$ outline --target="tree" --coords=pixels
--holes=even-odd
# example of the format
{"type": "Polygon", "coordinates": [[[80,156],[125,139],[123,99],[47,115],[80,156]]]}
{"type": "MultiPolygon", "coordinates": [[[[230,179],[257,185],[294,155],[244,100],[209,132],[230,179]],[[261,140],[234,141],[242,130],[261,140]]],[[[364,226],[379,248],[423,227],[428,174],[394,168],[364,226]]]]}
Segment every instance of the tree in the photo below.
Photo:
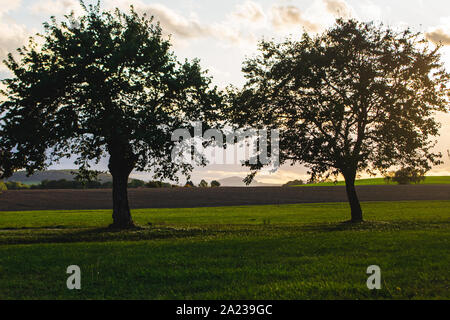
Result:
{"type": "Polygon", "coordinates": [[[289,181],[285,184],[281,186],[284,186],[282,187],[295,186],[302,185],[305,183],[301,180],[295,179],[297,180],[289,181]]]}
{"type": "Polygon", "coordinates": [[[20,182],[8,181],[4,183],[5,184],[8,190],[18,190],[29,189],[33,186],[27,185],[26,185],[20,182]]]}
{"type": "Polygon", "coordinates": [[[214,180],[212,181],[211,182],[211,187],[220,187],[221,184],[219,184],[221,183],[215,180],[214,180]]]}
{"type": "Polygon", "coordinates": [[[195,187],[194,183],[191,181],[187,181],[185,185],[185,187],[195,187]]]}
{"type": "Polygon", "coordinates": [[[77,166],[88,171],[91,162],[97,162],[103,157],[109,157],[108,167],[113,179],[113,228],[126,228],[134,226],[128,205],[127,186],[128,178],[132,170],[154,172],[154,176],[177,180],[176,172],[188,175],[194,165],[171,161],[172,142],[170,133],[177,128],[190,128],[190,120],[203,121],[205,128],[215,108],[221,100],[218,90],[210,86],[211,80],[201,68],[198,60],[179,62],[171,51],[170,41],[163,38],[159,24],[153,22],[153,17],[139,16],[132,8],[128,14],[117,9],[112,12],[101,12],[99,4],[86,6],[81,2],[86,14],[76,19],[73,13],[60,23],[54,18],[44,24],[45,30],[40,46],[36,40],[30,40],[30,44],[19,50],[19,60],[10,55],[5,63],[15,76],[3,81],[7,88],[4,93],[6,101],[0,104],[0,153],[0,175],[6,178],[20,168],[26,169],[29,175],[64,157],[75,155],[77,166]]]}
{"type": "Polygon", "coordinates": [[[204,180],[202,179],[200,183],[199,182],[199,187],[205,188],[208,187],[208,183],[204,180]]]}
{"type": "Polygon", "coordinates": [[[392,181],[402,185],[414,183],[415,184],[419,183],[425,180],[425,172],[424,170],[420,170],[415,168],[408,167],[406,168],[402,168],[396,171],[392,177],[392,181]]]}
{"type": "MultiPolygon", "coordinates": [[[[440,60],[439,47],[433,48],[419,35],[407,30],[400,32],[371,23],[337,20],[334,26],[313,38],[305,33],[300,40],[287,39],[282,44],[263,40],[259,45],[260,54],[245,61],[243,71],[248,80],[243,89],[229,88],[230,106],[228,116],[232,123],[242,126],[261,127],[280,130],[280,163],[288,162],[305,164],[313,178],[343,175],[351,211],[351,222],[359,222],[363,220],[362,212],[355,188],[356,174],[363,171],[370,173],[384,172],[392,166],[399,166],[429,169],[432,165],[440,163],[441,154],[431,151],[436,142],[431,137],[438,135],[439,126],[433,114],[438,111],[448,112],[449,76],[440,60]]],[[[264,165],[259,161],[255,164],[247,164],[252,170],[250,180],[264,165]]]]}
{"type": "Polygon", "coordinates": [[[0,182],[0,193],[2,193],[4,191],[8,190],[8,189],[5,183],[1,181],[0,182]]]}

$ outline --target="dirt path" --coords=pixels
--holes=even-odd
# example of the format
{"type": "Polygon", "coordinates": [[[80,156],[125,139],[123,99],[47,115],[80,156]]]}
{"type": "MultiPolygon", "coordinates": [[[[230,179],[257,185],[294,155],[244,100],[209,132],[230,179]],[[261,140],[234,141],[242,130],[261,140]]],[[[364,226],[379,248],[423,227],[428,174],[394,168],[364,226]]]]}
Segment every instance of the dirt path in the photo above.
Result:
{"type": "MultiPolygon", "coordinates": [[[[336,186],[332,187],[258,187],[248,188],[234,187],[212,188],[140,189],[129,189],[130,204],[132,208],[169,208],[219,206],[247,205],[307,203],[328,202],[347,202],[345,187],[336,186]]],[[[7,191],[0,195],[0,211],[43,210],[112,209],[111,190],[27,190],[25,191],[7,191]]],[[[450,200],[450,185],[420,185],[400,186],[358,186],[357,190],[361,201],[391,201],[414,200],[450,200]]]]}

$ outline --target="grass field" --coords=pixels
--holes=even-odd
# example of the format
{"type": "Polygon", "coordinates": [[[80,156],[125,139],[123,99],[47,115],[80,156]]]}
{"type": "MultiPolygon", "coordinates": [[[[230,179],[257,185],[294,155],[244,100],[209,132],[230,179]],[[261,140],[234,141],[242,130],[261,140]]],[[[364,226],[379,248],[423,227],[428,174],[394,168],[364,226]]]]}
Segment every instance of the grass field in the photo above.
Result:
{"type": "Polygon", "coordinates": [[[143,227],[139,230],[115,232],[104,229],[111,221],[109,210],[75,211],[0,212],[0,299],[261,299],[450,299],[450,283],[450,201],[363,202],[366,222],[355,227],[341,222],[349,218],[349,207],[344,203],[311,204],[178,209],[149,209],[133,211],[134,220],[143,227]],[[82,274],[82,289],[71,291],[66,288],[66,267],[74,264],[80,266],[82,274]],[[369,291],[366,286],[366,268],[371,264],[379,265],[382,273],[382,289],[369,291]]]}
{"type": "MultiPolygon", "coordinates": [[[[388,183],[382,178],[370,178],[368,179],[360,179],[356,180],[355,185],[385,185],[389,184],[392,185],[397,184],[392,182],[388,183]]],[[[424,181],[419,184],[450,184],[450,176],[427,176],[424,181]]],[[[299,186],[333,186],[337,185],[344,186],[346,182],[342,181],[338,181],[337,183],[331,182],[327,182],[312,184],[305,184],[299,186]]]]}

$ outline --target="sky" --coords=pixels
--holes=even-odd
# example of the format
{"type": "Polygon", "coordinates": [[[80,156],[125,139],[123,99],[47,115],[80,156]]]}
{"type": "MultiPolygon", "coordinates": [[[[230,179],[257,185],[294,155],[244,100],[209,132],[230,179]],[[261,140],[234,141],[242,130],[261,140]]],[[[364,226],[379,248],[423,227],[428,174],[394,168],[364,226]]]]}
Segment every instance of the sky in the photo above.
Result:
{"type": "MultiPolygon", "coordinates": [[[[165,35],[170,36],[173,44],[173,50],[179,59],[199,58],[203,67],[213,76],[213,83],[221,88],[230,84],[241,86],[245,81],[241,73],[242,62],[256,53],[257,42],[263,39],[281,40],[287,36],[298,37],[304,31],[314,34],[322,31],[333,24],[337,17],[354,18],[359,20],[380,22],[393,28],[402,29],[409,27],[416,32],[423,32],[432,43],[443,43],[442,58],[448,70],[450,70],[450,1],[446,0],[312,0],[255,0],[251,1],[221,0],[167,0],[163,1],[141,0],[102,0],[102,7],[108,9],[116,7],[127,10],[132,4],[138,12],[154,16],[161,24],[165,35]]],[[[60,18],[71,11],[82,12],[78,0],[0,0],[0,60],[4,59],[7,53],[26,43],[28,37],[42,31],[42,23],[46,21],[53,15],[60,18]]],[[[246,168],[238,165],[211,165],[193,170],[192,180],[197,183],[201,178],[208,181],[233,176],[244,176],[249,172],[246,168]]],[[[443,153],[445,164],[434,168],[429,174],[434,175],[450,175],[450,159],[447,155],[447,151],[450,147],[450,115],[436,115],[442,124],[438,145],[435,150],[443,153]]],[[[284,165],[275,173],[263,173],[257,176],[256,180],[268,183],[281,183],[291,180],[308,178],[306,169],[301,166],[284,165]]],[[[74,168],[72,161],[68,159],[50,168],[74,168]]],[[[2,65],[0,69],[0,78],[9,77],[7,69],[2,65]]],[[[133,173],[134,177],[150,180],[150,174],[133,173]]],[[[104,170],[106,162],[102,162],[99,168],[104,170]]]]}

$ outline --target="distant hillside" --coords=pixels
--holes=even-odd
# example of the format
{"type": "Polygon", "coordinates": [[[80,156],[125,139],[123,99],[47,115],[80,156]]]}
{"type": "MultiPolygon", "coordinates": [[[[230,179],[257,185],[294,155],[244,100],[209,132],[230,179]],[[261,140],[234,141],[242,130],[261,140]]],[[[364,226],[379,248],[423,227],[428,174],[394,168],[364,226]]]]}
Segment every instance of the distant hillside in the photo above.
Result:
{"type": "MultiPolygon", "coordinates": [[[[72,169],[68,169],[64,170],[52,170],[37,172],[33,175],[27,178],[25,171],[19,171],[15,173],[9,178],[4,181],[11,181],[20,182],[26,184],[38,184],[44,180],[59,180],[64,179],[69,181],[74,180],[74,176],[70,173],[73,171],[78,171],[72,169]]],[[[102,183],[112,181],[112,176],[109,174],[105,174],[103,173],[99,175],[99,179],[102,183]]]]}
{"type": "MultiPolygon", "coordinates": [[[[234,177],[223,178],[225,179],[218,180],[223,187],[241,187],[246,186],[243,180],[245,178],[241,177],[233,176],[234,177]]],[[[253,182],[248,186],[253,187],[272,186],[280,186],[276,184],[271,184],[263,183],[253,180],[253,182]]]]}

